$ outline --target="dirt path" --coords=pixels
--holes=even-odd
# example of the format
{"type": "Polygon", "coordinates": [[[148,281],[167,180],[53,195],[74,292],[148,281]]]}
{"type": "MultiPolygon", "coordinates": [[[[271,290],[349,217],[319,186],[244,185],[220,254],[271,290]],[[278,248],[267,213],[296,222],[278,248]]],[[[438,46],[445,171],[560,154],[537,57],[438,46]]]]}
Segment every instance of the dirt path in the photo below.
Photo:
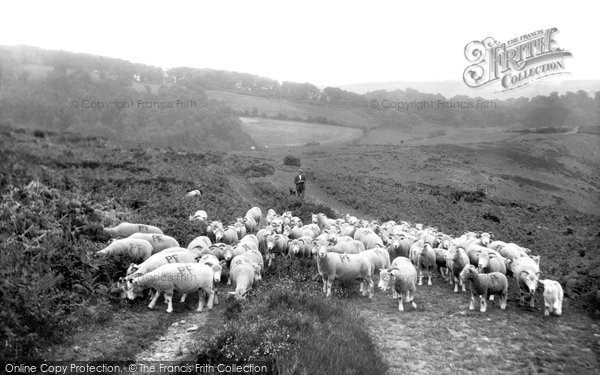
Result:
{"type": "MultiPolygon", "coordinates": [[[[520,373],[564,373],[597,374],[600,365],[595,353],[600,345],[600,328],[583,313],[565,303],[563,317],[544,317],[542,301],[539,297],[533,310],[518,306],[514,290],[510,297],[507,310],[501,311],[497,304],[488,304],[488,312],[468,311],[469,298],[467,293],[453,294],[452,287],[435,274],[432,286],[418,286],[416,300],[419,307],[415,310],[405,304],[406,312],[398,312],[398,300],[392,300],[389,293],[376,292],[373,300],[359,297],[347,299],[347,306],[364,319],[381,353],[390,366],[389,374],[412,373],[440,373],[444,374],[485,372],[492,374],[515,373],[515,368],[520,373]]],[[[358,217],[367,217],[361,213],[335,200],[322,189],[309,182],[307,186],[306,199],[316,203],[322,203],[341,213],[349,213],[358,217]]],[[[279,189],[287,190],[290,186],[296,171],[279,169],[266,179],[279,189]]],[[[245,185],[246,178],[233,176],[230,180],[243,199],[252,204],[261,204],[245,185]]]]}

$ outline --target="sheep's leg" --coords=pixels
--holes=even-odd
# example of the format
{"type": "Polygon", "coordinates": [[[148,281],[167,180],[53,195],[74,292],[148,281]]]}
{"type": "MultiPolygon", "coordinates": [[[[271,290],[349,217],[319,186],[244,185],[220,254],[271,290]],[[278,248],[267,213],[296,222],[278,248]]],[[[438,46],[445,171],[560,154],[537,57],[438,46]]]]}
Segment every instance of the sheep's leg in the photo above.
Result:
{"type": "Polygon", "coordinates": [[[560,316],[562,313],[562,303],[560,300],[555,302],[554,311],[557,316],[560,316]]]}
{"type": "Polygon", "coordinates": [[[404,293],[399,293],[398,295],[399,311],[404,311],[403,303],[403,299],[404,293]]]}
{"type": "Polygon", "coordinates": [[[428,270],[428,286],[431,286],[432,285],[431,274],[431,270],[432,269],[428,270]]]}
{"type": "Polygon", "coordinates": [[[212,310],[214,306],[214,300],[216,296],[216,292],[214,291],[209,291],[208,294],[207,308],[208,310],[212,310]]]}
{"type": "Polygon", "coordinates": [[[365,283],[364,279],[361,279],[360,284],[359,290],[362,296],[366,296],[365,283]]]}
{"type": "Polygon", "coordinates": [[[551,307],[549,303],[547,302],[545,302],[545,307],[544,314],[545,316],[549,316],[550,314],[551,307]]]}
{"type": "Polygon", "coordinates": [[[480,312],[486,312],[487,306],[487,294],[486,296],[485,294],[480,296],[480,312]]]}
{"type": "Polygon", "coordinates": [[[184,294],[181,296],[180,303],[184,303],[187,296],[187,294],[184,294]]]}
{"type": "Polygon", "coordinates": [[[232,280],[230,279],[232,279],[230,274],[229,273],[228,279],[226,285],[230,285],[232,284],[232,280]]]}
{"type": "Polygon", "coordinates": [[[461,280],[459,280],[459,282],[462,288],[462,292],[466,292],[466,290],[465,283],[461,280]]]}
{"type": "Polygon", "coordinates": [[[165,291],[165,294],[164,294],[167,301],[168,307],[166,311],[167,313],[171,313],[173,311],[173,307],[172,302],[173,291],[172,290],[170,291],[165,291]]]}
{"type": "Polygon", "coordinates": [[[422,284],[423,273],[420,267],[419,266],[418,273],[418,285],[421,286],[422,284]]]}
{"type": "Polygon", "coordinates": [[[533,308],[534,308],[535,300],[535,295],[533,294],[531,295],[530,296],[530,307],[533,308]]]}
{"type": "Polygon", "coordinates": [[[327,294],[327,279],[323,274],[322,278],[323,284],[323,294],[327,294]]]}
{"type": "Polygon", "coordinates": [[[414,292],[411,293],[409,290],[407,293],[407,302],[408,300],[413,308],[413,309],[417,309],[417,306],[415,302],[414,301],[414,292]]]}
{"type": "Polygon", "coordinates": [[[476,298],[475,294],[471,293],[470,303],[469,306],[469,310],[474,310],[475,306],[475,296],[476,298]]]}
{"type": "Polygon", "coordinates": [[[202,288],[201,287],[198,291],[198,299],[199,299],[198,303],[197,312],[202,312],[203,310],[204,301],[205,297],[205,294],[202,288]]]}
{"type": "Polygon", "coordinates": [[[332,285],[334,280],[335,279],[331,278],[327,280],[327,290],[326,297],[330,297],[331,295],[332,285]]]}
{"type": "Polygon", "coordinates": [[[392,299],[396,299],[398,298],[398,294],[395,289],[393,289],[392,298],[392,299]]]}
{"type": "Polygon", "coordinates": [[[459,279],[455,276],[453,274],[454,288],[454,293],[457,293],[458,291],[459,283],[460,283],[459,279]]]}
{"type": "Polygon", "coordinates": [[[219,303],[217,293],[217,289],[215,288],[213,289],[214,293],[214,305],[218,305],[219,303]]]}
{"type": "Polygon", "coordinates": [[[368,292],[368,296],[371,300],[373,298],[374,286],[373,280],[370,278],[368,278],[368,282],[367,287],[368,289],[367,294],[368,292]]]}
{"type": "Polygon", "coordinates": [[[507,299],[507,294],[506,292],[502,292],[504,293],[500,294],[500,307],[502,310],[506,309],[507,299]]]}
{"type": "Polygon", "coordinates": [[[157,291],[156,291],[151,301],[148,306],[149,309],[153,309],[160,295],[161,294],[157,291]]]}
{"type": "Polygon", "coordinates": [[[519,304],[520,306],[524,305],[524,303],[525,297],[523,292],[521,290],[520,292],[519,304]]]}

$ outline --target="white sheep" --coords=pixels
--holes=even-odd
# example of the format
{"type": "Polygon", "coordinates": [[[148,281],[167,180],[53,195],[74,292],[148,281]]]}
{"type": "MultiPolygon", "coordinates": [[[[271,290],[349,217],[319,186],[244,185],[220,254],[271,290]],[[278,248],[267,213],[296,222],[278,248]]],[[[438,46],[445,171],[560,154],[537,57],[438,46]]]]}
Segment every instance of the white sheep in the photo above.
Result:
{"type": "Polygon", "coordinates": [[[165,249],[173,247],[178,247],[180,246],[177,240],[170,236],[157,234],[143,233],[135,233],[126,238],[142,239],[148,241],[152,246],[152,254],[155,254],[165,249]]]}
{"type": "Polygon", "coordinates": [[[374,274],[380,270],[386,268],[390,267],[390,258],[389,254],[386,249],[377,247],[358,253],[367,258],[369,261],[374,274]]]}
{"type": "Polygon", "coordinates": [[[419,255],[418,262],[418,286],[422,285],[423,271],[427,271],[428,277],[428,285],[432,285],[431,276],[432,271],[435,269],[436,263],[436,255],[430,243],[425,243],[423,248],[419,255]]]}
{"type": "Polygon", "coordinates": [[[544,290],[543,294],[545,307],[544,314],[547,316],[554,312],[559,317],[562,313],[563,290],[561,284],[556,281],[548,279],[538,281],[544,286],[544,290]]]}
{"type": "Polygon", "coordinates": [[[520,304],[523,305],[526,298],[529,299],[530,305],[533,308],[535,304],[535,291],[536,291],[540,273],[539,264],[539,256],[533,257],[526,256],[524,257],[520,257],[511,261],[510,266],[514,278],[515,278],[518,289],[520,293],[520,304]]]}
{"type": "Polygon", "coordinates": [[[151,243],[143,239],[125,238],[123,239],[115,240],[103,249],[97,252],[97,254],[106,255],[117,255],[124,254],[133,259],[140,259],[145,260],[149,258],[152,254],[153,249],[151,243]]]}
{"type": "Polygon", "coordinates": [[[508,282],[506,276],[499,272],[494,272],[486,274],[480,274],[475,266],[468,264],[463,269],[460,274],[460,279],[462,280],[463,284],[470,280],[470,286],[471,298],[469,306],[469,310],[474,310],[475,306],[474,304],[477,297],[480,297],[480,312],[485,312],[487,307],[487,297],[493,295],[498,295],[500,300],[500,307],[503,311],[506,307],[508,287],[508,282]]]}
{"type": "Polygon", "coordinates": [[[159,228],[154,226],[142,224],[124,222],[114,227],[104,228],[104,230],[112,236],[115,237],[125,238],[135,233],[144,233],[165,234],[159,228]]]}
{"type": "MultiPolygon", "coordinates": [[[[252,218],[255,222],[256,223],[256,227],[260,226],[262,216],[262,212],[260,208],[258,207],[252,207],[252,208],[248,210],[245,216],[245,218],[252,218]]],[[[252,232],[253,231],[248,231],[251,233],[256,233],[256,231],[252,232]]]]}
{"type": "Polygon", "coordinates": [[[199,197],[203,196],[201,190],[196,189],[191,191],[186,194],[186,198],[199,197]]]}
{"type": "Polygon", "coordinates": [[[230,274],[230,279],[233,283],[235,287],[235,298],[238,300],[244,300],[246,294],[252,287],[255,280],[260,272],[256,263],[251,263],[249,259],[242,255],[233,259],[231,263],[230,274]]]}
{"type": "Polygon", "coordinates": [[[204,222],[208,220],[208,216],[205,210],[197,210],[194,214],[189,217],[189,220],[192,221],[196,220],[202,222],[204,222]]]}
{"type": "Polygon", "coordinates": [[[212,244],[212,241],[206,236],[199,236],[195,238],[188,244],[187,248],[189,249],[198,248],[210,248],[212,244]]]}
{"type": "Polygon", "coordinates": [[[333,252],[328,252],[325,247],[321,247],[318,252],[317,263],[318,271],[322,278],[323,282],[323,292],[327,297],[331,297],[331,290],[334,279],[347,280],[361,279],[361,283],[360,290],[363,295],[368,295],[369,299],[373,297],[373,284],[372,277],[373,273],[370,262],[364,257],[359,254],[340,254],[333,252]]]}
{"type": "Polygon", "coordinates": [[[398,311],[404,311],[403,303],[404,299],[412,305],[413,309],[417,308],[414,297],[416,291],[417,271],[415,267],[409,259],[404,257],[398,257],[394,259],[390,268],[380,270],[379,288],[384,291],[390,288],[393,290],[393,297],[399,299],[398,311]]]}
{"type": "Polygon", "coordinates": [[[357,240],[351,240],[347,241],[343,241],[336,244],[332,246],[327,246],[327,252],[333,252],[341,254],[357,254],[361,252],[366,251],[364,245],[361,241],[357,240]]]}
{"type": "Polygon", "coordinates": [[[177,263],[173,264],[166,264],[149,273],[133,279],[133,285],[145,288],[153,288],[157,291],[147,308],[153,309],[160,294],[164,292],[165,299],[168,305],[166,312],[170,314],[173,310],[172,301],[173,292],[176,290],[183,294],[181,302],[183,302],[187,294],[195,291],[199,291],[199,302],[197,311],[201,313],[206,295],[207,299],[207,307],[209,311],[213,308],[214,296],[213,286],[214,272],[212,268],[204,264],[194,263],[177,263]]]}
{"type": "Polygon", "coordinates": [[[139,265],[131,264],[128,269],[122,285],[123,292],[125,293],[126,297],[132,300],[141,295],[144,289],[140,287],[135,287],[132,281],[136,278],[148,273],[158,268],[163,265],[173,263],[192,263],[196,261],[192,252],[180,250],[182,251],[170,252],[161,252],[153,255],[139,265]]]}
{"type": "Polygon", "coordinates": [[[458,291],[458,287],[461,286],[463,292],[467,291],[466,290],[464,282],[460,278],[460,274],[466,265],[470,265],[469,259],[464,248],[460,247],[454,247],[449,250],[449,255],[446,259],[450,261],[448,263],[448,267],[451,272],[452,280],[454,284],[454,292],[457,293],[458,291]]]}

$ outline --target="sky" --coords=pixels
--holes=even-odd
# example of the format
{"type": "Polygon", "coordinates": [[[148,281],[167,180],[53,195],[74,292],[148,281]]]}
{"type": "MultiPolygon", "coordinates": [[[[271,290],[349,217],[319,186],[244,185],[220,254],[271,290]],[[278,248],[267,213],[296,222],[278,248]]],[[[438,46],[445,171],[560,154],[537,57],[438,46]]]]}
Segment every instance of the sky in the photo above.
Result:
{"type": "Polygon", "coordinates": [[[9,0],[1,3],[0,45],[29,45],[49,49],[102,55],[167,68],[182,66],[217,69],[251,73],[283,81],[310,82],[319,86],[336,86],[364,82],[460,80],[468,64],[464,56],[465,44],[488,37],[504,41],[541,29],[556,27],[560,30],[556,38],[558,46],[572,52],[573,56],[566,61],[566,70],[570,72],[569,79],[599,79],[598,64],[600,53],[597,44],[598,33],[596,29],[597,13],[591,7],[592,2],[538,1],[506,0],[501,2],[469,1],[259,1],[98,1],[94,2],[9,0]]]}

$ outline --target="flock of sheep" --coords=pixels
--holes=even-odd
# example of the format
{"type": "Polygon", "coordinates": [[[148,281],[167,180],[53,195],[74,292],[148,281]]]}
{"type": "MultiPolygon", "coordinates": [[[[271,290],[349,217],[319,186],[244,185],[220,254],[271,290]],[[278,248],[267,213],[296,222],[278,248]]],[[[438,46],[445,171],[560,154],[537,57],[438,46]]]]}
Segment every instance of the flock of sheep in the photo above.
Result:
{"type": "Polygon", "coordinates": [[[228,226],[219,221],[209,221],[206,212],[201,210],[190,216],[189,220],[207,222],[206,234],[193,239],[185,249],[172,237],[166,235],[157,227],[141,224],[123,223],[105,230],[115,238],[100,254],[123,254],[144,260],[141,264],[132,264],[120,282],[123,296],[133,300],[149,288],[155,291],[148,307],[153,308],[162,292],[168,305],[167,312],[172,312],[172,297],[175,290],[180,292],[182,303],[188,293],[199,291],[198,311],[202,311],[205,300],[209,311],[217,302],[216,289],[224,269],[228,269],[228,284],[234,283],[236,299],[243,299],[254,283],[260,281],[265,267],[269,267],[279,257],[293,257],[314,259],[323,282],[323,293],[329,297],[334,279],[347,280],[360,280],[360,292],[372,299],[374,287],[374,277],[379,274],[379,288],[385,291],[392,288],[393,298],[398,298],[400,311],[404,310],[403,303],[407,302],[416,308],[414,300],[417,285],[421,286],[426,274],[428,286],[432,284],[432,272],[438,272],[445,281],[454,285],[454,292],[470,290],[471,300],[468,309],[473,310],[478,299],[481,313],[486,311],[487,301],[499,297],[500,309],[505,309],[509,284],[507,277],[512,277],[520,295],[520,304],[527,302],[533,307],[538,283],[544,285],[545,316],[554,313],[561,316],[563,293],[561,285],[554,280],[540,280],[539,256],[531,256],[530,250],[513,243],[493,241],[490,234],[469,232],[454,238],[433,228],[417,224],[360,220],[350,215],[339,219],[328,218],[323,214],[313,214],[311,223],[305,224],[290,212],[279,215],[270,209],[263,219],[261,208],[253,207],[243,216],[228,226]]]}

